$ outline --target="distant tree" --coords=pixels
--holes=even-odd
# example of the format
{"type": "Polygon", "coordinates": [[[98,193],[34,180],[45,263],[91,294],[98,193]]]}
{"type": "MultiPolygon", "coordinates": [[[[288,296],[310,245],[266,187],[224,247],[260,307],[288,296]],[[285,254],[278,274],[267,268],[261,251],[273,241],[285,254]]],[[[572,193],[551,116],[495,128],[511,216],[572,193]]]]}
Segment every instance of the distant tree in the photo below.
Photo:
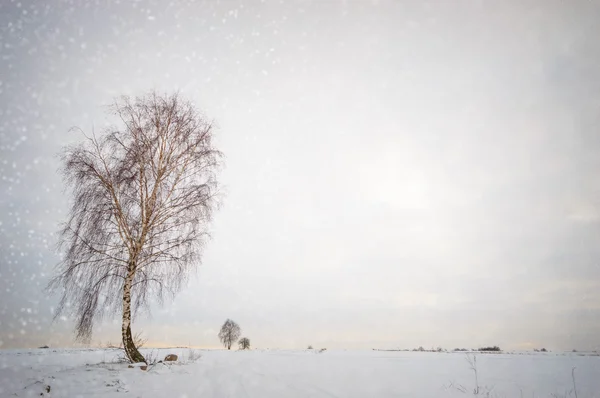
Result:
{"type": "Polygon", "coordinates": [[[250,341],[248,338],[244,337],[245,338],[241,338],[238,343],[240,347],[241,350],[245,350],[250,349],[250,341]]]}
{"type": "Polygon", "coordinates": [[[121,97],[111,109],[120,124],[108,129],[99,136],[83,134],[84,140],[66,148],[62,156],[62,171],[65,181],[72,189],[72,200],[68,217],[59,234],[59,247],[65,250],[55,276],[48,285],[50,290],[60,292],[61,297],[55,317],[64,312],[75,316],[76,339],[90,341],[95,322],[108,315],[120,314],[122,343],[127,359],[132,362],[146,362],[135,343],[131,328],[132,318],[138,308],[146,306],[152,295],[161,303],[165,295],[173,296],[183,287],[190,270],[199,265],[204,245],[208,236],[207,228],[217,203],[217,173],[222,155],[212,144],[212,125],[201,116],[192,103],[174,95],[151,94],[137,98],[121,97]]]}
{"type": "Polygon", "coordinates": [[[492,346],[490,347],[482,347],[477,350],[480,351],[492,351],[497,352],[502,350],[497,346],[492,346]]]}
{"type": "Polygon", "coordinates": [[[542,352],[547,352],[547,349],[543,348],[539,351],[542,352]]]}
{"type": "Polygon", "coordinates": [[[219,338],[224,347],[230,350],[232,345],[238,340],[241,334],[241,330],[238,324],[228,318],[223,325],[218,335],[219,338]]]}
{"type": "Polygon", "coordinates": [[[307,349],[310,350],[314,349],[313,348],[312,344],[311,346],[310,344],[307,349]]]}

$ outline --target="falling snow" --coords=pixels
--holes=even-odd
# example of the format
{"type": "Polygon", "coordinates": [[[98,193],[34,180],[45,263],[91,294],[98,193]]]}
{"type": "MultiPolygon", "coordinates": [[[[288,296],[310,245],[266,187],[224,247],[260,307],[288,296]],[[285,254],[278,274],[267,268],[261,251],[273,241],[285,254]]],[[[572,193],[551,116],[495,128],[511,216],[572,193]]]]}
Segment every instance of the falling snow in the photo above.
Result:
{"type": "MultiPolygon", "coordinates": [[[[600,91],[597,2],[521,4],[517,1],[481,2],[460,6],[451,2],[346,1],[305,2],[263,1],[7,1],[0,1],[0,349],[74,346],[72,318],[52,318],[59,299],[44,290],[61,255],[55,235],[67,213],[70,197],[58,172],[62,147],[115,125],[105,112],[116,96],[179,90],[215,121],[219,141],[228,162],[223,176],[227,197],[200,273],[176,301],[151,306],[153,317],[142,311],[136,319],[155,344],[217,346],[215,328],[230,313],[244,317],[264,346],[305,347],[308,336],[335,348],[425,344],[501,340],[522,348],[544,343],[563,349],[599,350],[598,303],[600,299],[599,249],[600,136],[597,132],[600,91]]],[[[296,380],[285,374],[282,355],[255,365],[234,359],[232,369],[217,373],[261,380],[263,369],[272,370],[268,386],[277,392],[296,388],[296,380]]],[[[297,388],[300,396],[348,392],[343,383],[329,382],[311,371],[313,358],[295,352],[311,379],[297,388]]],[[[27,351],[1,352],[0,375],[17,361],[30,377],[51,377],[34,369],[42,354],[27,351]]],[[[112,319],[103,319],[90,345],[119,339],[119,325],[112,319]]],[[[393,376],[381,382],[390,396],[398,392],[392,360],[367,359],[393,376]]],[[[327,361],[352,376],[361,365],[337,354],[327,361]]],[[[73,352],[57,354],[65,371],[73,352]]],[[[214,354],[205,373],[218,366],[219,354],[214,354]]],[[[577,365],[598,370],[588,357],[577,365]]],[[[570,368],[578,359],[549,368],[570,368]]],[[[176,381],[186,370],[179,369],[171,375],[176,381]]],[[[594,380],[583,380],[591,394],[594,380]]],[[[138,373],[131,385],[146,379],[138,373]]]]}

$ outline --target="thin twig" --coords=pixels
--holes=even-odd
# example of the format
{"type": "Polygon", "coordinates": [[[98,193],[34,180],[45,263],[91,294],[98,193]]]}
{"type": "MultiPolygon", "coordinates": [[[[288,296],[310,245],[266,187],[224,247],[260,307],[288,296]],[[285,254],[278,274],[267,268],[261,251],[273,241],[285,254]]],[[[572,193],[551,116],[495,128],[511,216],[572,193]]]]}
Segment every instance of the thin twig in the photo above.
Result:
{"type": "Polygon", "coordinates": [[[573,367],[572,370],[572,375],[573,389],[575,396],[575,398],[578,398],[576,383],[575,376],[575,371],[576,367],[573,367]]]}

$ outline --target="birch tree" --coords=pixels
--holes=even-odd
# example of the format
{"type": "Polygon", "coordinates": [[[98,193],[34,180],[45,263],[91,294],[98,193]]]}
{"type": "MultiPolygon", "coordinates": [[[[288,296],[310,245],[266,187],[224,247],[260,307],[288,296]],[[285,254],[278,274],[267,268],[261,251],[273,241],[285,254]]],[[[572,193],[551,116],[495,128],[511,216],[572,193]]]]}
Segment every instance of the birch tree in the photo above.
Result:
{"type": "Polygon", "coordinates": [[[69,215],[59,234],[59,246],[63,257],[48,288],[62,293],[56,316],[66,313],[75,317],[76,339],[89,342],[95,323],[106,316],[121,314],[121,334],[125,353],[130,362],[146,362],[131,337],[132,315],[141,308],[147,308],[151,297],[161,304],[165,295],[172,297],[182,288],[191,270],[200,265],[203,248],[208,238],[208,226],[218,202],[217,174],[222,154],[212,144],[213,129],[189,101],[183,100],[178,94],[166,95],[152,93],[138,98],[123,97],[116,100],[109,112],[118,119],[118,126],[108,129],[99,136],[83,134],[82,142],[66,147],[61,157],[63,176],[72,193],[69,215]]]}
{"type": "Polygon", "coordinates": [[[232,345],[238,340],[241,334],[241,329],[237,323],[232,320],[227,319],[223,325],[218,335],[219,339],[226,349],[230,350],[232,345]]]}

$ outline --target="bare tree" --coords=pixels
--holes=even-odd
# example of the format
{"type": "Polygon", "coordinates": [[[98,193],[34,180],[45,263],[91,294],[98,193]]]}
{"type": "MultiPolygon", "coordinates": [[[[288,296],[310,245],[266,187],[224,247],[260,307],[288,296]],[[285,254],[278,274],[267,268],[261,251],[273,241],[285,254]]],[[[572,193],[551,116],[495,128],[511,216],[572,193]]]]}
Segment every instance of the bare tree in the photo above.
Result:
{"type": "Polygon", "coordinates": [[[233,343],[237,341],[241,334],[241,330],[238,324],[228,318],[223,325],[218,335],[221,342],[229,351],[233,343]]]}
{"type": "Polygon", "coordinates": [[[241,351],[242,350],[250,349],[250,341],[248,338],[244,337],[245,338],[241,338],[238,343],[240,347],[241,351]]]}
{"type": "Polygon", "coordinates": [[[131,333],[132,310],[134,314],[141,308],[148,308],[148,299],[153,296],[161,303],[166,293],[173,298],[187,280],[188,272],[200,264],[203,246],[208,237],[207,227],[217,203],[217,173],[222,155],[212,144],[212,127],[198,112],[190,102],[181,99],[178,94],[161,96],[154,92],[142,97],[118,99],[109,110],[120,119],[121,126],[106,130],[100,137],[86,135],[83,142],[67,147],[62,154],[62,170],[65,181],[72,189],[73,197],[68,218],[60,232],[59,247],[64,252],[54,277],[48,286],[51,291],[58,290],[63,294],[56,315],[63,313],[74,315],[76,320],[75,330],[77,340],[90,341],[95,321],[120,312],[122,316],[122,341],[127,358],[132,362],[143,362],[144,358],[136,347],[131,333]]]}

